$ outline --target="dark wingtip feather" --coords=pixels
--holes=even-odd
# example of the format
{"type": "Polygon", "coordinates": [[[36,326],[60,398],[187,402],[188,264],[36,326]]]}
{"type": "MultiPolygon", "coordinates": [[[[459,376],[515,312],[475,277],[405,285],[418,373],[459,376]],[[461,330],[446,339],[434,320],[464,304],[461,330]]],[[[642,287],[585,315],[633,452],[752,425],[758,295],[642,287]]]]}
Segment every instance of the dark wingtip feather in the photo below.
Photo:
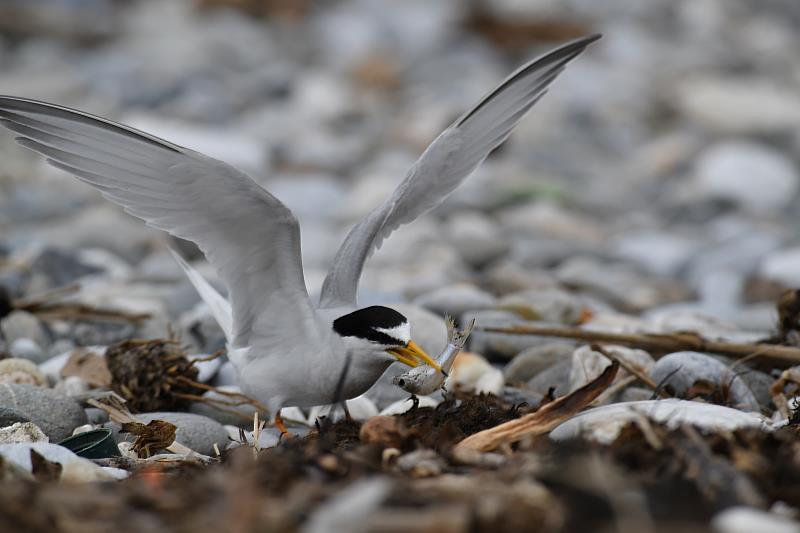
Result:
{"type": "Polygon", "coordinates": [[[41,114],[71,120],[96,127],[105,128],[118,133],[176,153],[184,153],[184,148],[131,127],[81,111],[67,107],[31,99],[4,95],[0,95],[0,114],[4,111],[11,114],[18,113],[28,113],[41,114]]]}
{"type": "Polygon", "coordinates": [[[508,87],[521,77],[525,76],[531,72],[555,63],[566,64],[583,52],[584,49],[601,38],[602,34],[596,33],[569,41],[522,66],[488,94],[471,110],[458,120],[455,126],[460,127],[480,110],[508,87]]]}

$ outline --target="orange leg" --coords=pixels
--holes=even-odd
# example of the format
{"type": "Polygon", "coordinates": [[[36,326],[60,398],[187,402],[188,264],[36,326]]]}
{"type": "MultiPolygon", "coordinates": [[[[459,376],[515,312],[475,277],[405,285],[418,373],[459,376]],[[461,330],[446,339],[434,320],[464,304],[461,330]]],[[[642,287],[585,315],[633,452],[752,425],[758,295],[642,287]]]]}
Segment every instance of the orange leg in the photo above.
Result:
{"type": "Polygon", "coordinates": [[[288,438],[292,436],[287,429],[283,420],[280,414],[280,410],[278,410],[275,415],[274,422],[275,427],[279,429],[281,433],[281,438],[285,437],[288,438]]]}

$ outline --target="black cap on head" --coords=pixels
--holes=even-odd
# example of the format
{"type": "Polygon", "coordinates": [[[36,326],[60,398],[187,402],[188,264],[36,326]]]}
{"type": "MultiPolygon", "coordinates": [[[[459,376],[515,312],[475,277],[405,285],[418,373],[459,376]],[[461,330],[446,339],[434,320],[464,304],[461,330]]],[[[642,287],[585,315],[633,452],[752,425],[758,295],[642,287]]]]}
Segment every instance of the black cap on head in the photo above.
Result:
{"type": "Polygon", "coordinates": [[[399,340],[377,329],[390,330],[408,322],[405,316],[390,308],[381,306],[372,306],[360,309],[336,319],[333,323],[333,329],[340,335],[344,337],[356,337],[386,345],[396,345],[399,340]]]}

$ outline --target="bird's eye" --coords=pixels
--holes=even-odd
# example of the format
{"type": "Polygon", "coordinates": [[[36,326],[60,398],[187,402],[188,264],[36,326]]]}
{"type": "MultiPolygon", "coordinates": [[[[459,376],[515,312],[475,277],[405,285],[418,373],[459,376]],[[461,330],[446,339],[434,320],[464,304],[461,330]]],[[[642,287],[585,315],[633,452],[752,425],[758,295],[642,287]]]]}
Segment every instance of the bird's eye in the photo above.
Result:
{"type": "Polygon", "coordinates": [[[406,383],[404,379],[400,379],[398,382],[398,386],[402,388],[405,387],[406,383]]]}

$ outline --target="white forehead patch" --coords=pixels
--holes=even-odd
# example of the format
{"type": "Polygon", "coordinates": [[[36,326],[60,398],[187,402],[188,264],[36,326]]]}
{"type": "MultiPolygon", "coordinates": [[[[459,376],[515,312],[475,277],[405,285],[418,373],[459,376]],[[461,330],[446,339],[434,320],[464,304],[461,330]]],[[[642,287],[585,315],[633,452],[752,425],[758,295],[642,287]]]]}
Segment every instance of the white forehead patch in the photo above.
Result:
{"type": "Polygon", "coordinates": [[[392,328],[380,328],[378,327],[374,328],[377,332],[383,333],[399,341],[403,344],[407,344],[411,340],[410,331],[410,325],[408,322],[404,322],[399,325],[392,328]]]}

